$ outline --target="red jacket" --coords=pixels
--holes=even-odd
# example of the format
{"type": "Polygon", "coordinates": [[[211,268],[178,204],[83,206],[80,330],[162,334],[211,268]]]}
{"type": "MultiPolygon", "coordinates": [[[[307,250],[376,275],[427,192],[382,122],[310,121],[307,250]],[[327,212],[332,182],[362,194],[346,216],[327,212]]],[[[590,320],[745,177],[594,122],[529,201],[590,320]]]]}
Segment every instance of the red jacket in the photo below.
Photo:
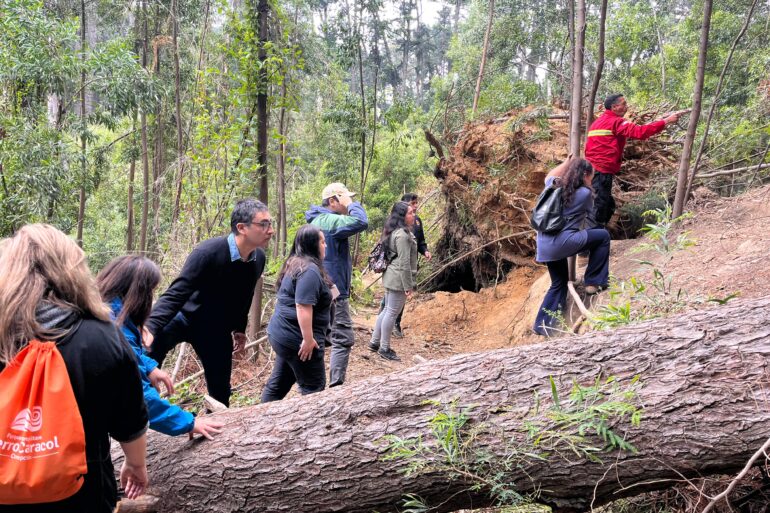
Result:
{"type": "Polygon", "coordinates": [[[628,138],[637,139],[647,139],[661,132],[665,128],[665,123],[662,119],[645,125],[637,125],[617,115],[610,110],[606,110],[602,115],[593,122],[588,131],[585,152],[585,157],[593,166],[597,172],[614,175],[620,171],[624,147],[628,138]]]}

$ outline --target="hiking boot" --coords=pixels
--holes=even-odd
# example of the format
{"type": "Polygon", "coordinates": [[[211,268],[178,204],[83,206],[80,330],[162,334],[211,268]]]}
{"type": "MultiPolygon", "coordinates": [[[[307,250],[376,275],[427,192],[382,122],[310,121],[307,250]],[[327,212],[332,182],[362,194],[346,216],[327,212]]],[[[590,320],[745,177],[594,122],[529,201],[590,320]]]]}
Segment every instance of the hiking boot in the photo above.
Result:
{"type": "Polygon", "coordinates": [[[394,326],[392,333],[393,336],[397,338],[404,338],[404,335],[402,330],[400,326],[394,326]]]}
{"type": "Polygon", "coordinates": [[[603,290],[604,289],[600,286],[596,285],[586,285],[584,289],[585,293],[588,295],[593,295],[597,294],[603,290]]]}
{"type": "Polygon", "coordinates": [[[376,342],[372,341],[370,341],[367,347],[370,351],[374,352],[378,352],[380,347],[380,344],[376,342]]]}
{"type": "Polygon", "coordinates": [[[389,349],[385,351],[381,350],[378,351],[379,356],[383,358],[384,359],[392,361],[401,361],[400,357],[391,349],[389,349]]]}

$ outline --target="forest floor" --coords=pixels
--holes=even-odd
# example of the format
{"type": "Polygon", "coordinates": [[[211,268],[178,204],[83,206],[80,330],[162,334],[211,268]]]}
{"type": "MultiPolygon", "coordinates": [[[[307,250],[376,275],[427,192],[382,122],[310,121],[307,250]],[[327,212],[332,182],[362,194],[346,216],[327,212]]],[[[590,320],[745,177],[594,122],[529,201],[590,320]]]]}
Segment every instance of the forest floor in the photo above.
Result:
{"type": "MultiPolygon", "coordinates": [[[[770,232],[763,227],[770,218],[770,185],[733,198],[721,198],[705,189],[699,189],[687,207],[696,215],[686,221],[674,237],[683,230],[687,230],[695,245],[668,255],[651,250],[637,252],[646,239],[612,241],[610,269],[615,281],[628,280],[633,277],[645,283],[650,283],[652,266],[639,264],[642,260],[650,262],[664,274],[671,295],[680,298],[680,309],[703,308],[733,294],[743,297],[757,297],[767,293],[767,284],[770,280],[770,232]]],[[[533,263],[532,267],[519,267],[512,271],[504,282],[476,293],[471,292],[419,294],[407,303],[402,324],[405,338],[392,338],[392,348],[402,357],[400,362],[386,361],[366,348],[378,313],[375,307],[356,306],[353,313],[356,338],[349,363],[348,382],[355,382],[377,375],[398,371],[419,363],[420,358],[437,359],[459,354],[548,341],[531,334],[530,328],[545,291],[550,283],[544,267],[533,263]]],[[[235,405],[254,404],[270,372],[270,364],[261,352],[255,360],[238,362],[233,380],[236,391],[235,405]]],[[[608,300],[608,293],[597,295],[595,308],[608,300]]],[[[373,288],[382,292],[378,283],[373,288]]]]}

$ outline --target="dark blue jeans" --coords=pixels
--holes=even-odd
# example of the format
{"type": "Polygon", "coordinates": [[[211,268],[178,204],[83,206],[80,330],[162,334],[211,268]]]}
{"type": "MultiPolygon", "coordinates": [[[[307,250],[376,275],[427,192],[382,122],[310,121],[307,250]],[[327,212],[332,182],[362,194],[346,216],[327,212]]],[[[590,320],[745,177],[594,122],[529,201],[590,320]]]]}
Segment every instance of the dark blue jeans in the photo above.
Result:
{"type": "Polygon", "coordinates": [[[314,349],[311,358],[304,362],[300,360],[297,349],[291,349],[270,339],[271,345],[277,355],[271,375],[263,391],[261,399],[262,403],[281,400],[288,394],[294,384],[298,384],[301,394],[305,395],[323,391],[326,384],[323,344],[319,344],[320,349],[314,349]]]}
{"type": "Polygon", "coordinates": [[[231,334],[227,332],[217,336],[205,335],[196,337],[186,317],[180,312],[162,329],[156,335],[147,355],[156,360],[161,367],[167,354],[180,342],[187,341],[192,346],[201,362],[204,372],[208,393],[211,397],[228,406],[231,392],[231,381],[233,344],[231,334]]]}
{"type": "MultiPolygon", "coordinates": [[[[566,302],[569,276],[567,258],[546,263],[551,279],[551,285],[545,296],[535,321],[534,332],[541,335],[551,335],[560,328],[559,323],[559,316],[562,312],[566,302]]],[[[586,242],[578,252],[589,251],[589,261],[584,278],[584,284],[606,287],[609,279],[609,261],[610,239],[609,233],[604,229],[588,229],[586,242]]]]}

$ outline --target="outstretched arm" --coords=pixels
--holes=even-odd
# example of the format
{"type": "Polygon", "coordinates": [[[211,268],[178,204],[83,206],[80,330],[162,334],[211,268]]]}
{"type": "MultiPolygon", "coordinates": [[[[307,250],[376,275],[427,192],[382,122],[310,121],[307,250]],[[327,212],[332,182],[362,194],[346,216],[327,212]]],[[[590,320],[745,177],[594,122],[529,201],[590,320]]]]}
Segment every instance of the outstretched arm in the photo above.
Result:
{"type": "Polygon", "coordinates": [[[561,163],[551,170],[546,176],[546,180],[551,177],[561,177],[565,173],[567,169],[569,164],[573,158],[573,154],[569,154],[567,158],[561,163]]]}

